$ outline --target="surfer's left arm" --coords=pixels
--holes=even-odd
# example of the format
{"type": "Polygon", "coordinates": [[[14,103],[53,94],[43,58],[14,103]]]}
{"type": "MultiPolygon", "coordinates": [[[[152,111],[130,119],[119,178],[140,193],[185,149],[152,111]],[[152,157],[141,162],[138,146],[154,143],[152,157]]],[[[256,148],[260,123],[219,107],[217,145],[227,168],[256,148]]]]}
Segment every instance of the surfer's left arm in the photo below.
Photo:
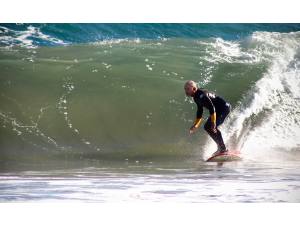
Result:
{"type": "Polygon", "coordinates": [[[202,119],[203,118],[196,118],[193,125],[190,129],[190,134],[194,133],[199,126],[200,126],[202,119]]]}

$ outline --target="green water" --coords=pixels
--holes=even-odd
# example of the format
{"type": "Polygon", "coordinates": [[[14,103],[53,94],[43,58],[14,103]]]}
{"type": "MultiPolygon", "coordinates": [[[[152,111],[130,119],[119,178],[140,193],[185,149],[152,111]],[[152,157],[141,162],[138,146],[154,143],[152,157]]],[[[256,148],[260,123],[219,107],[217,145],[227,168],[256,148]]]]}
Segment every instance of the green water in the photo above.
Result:
{"type": "Polygon", "coordinates": [[[241,97],[261,75],[265,70],[265,63],[247,64],[236,63],[232,64],[222,63],[212,65],[204,60],[206,48],[195,40],[173,39],[164,41],[136,41],[116,43],[96,44],[61,47],[43,47],[31,50],[17,49],[13,51],[2,50],[0,56],[1,78],[1,106],[2,120],[1,133],[2,157],[14,157],[13,153],[26,156],[28,151],[32,151],[37,154],[49,154],[55,153],[61,155],[70,154],[85,157],[108,158],[181,156],[190,157],[198,143],[206,141],[203,133],[196,135],[192,138],[188,136],[188,129],[195,117],[195,106],[187,101],[183,91],[183,85],[186,80],[193,79],[200,82],[212,76],[209,84],[203,86],[217,91],[234,106],[241,97]]]}

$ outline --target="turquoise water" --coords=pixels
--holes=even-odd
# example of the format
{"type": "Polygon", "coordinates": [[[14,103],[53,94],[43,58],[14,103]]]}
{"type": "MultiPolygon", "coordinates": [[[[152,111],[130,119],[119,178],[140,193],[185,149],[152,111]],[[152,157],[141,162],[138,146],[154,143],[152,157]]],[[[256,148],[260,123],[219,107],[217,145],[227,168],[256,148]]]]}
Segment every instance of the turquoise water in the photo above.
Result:
{"type": "Polygon", "coordinates": [[[20,24],[1,24],[0,32],[0,162],[2,201],[70,200],[107,202],[119,200],[112,197],[115,192],[121,201],[137,200],[130,196],[131,191],[139,200],[162,201],[169,199],[174,201],[219,202],[276,201],[299,202],[299,191],[300,89],[299,56],[300,36],[298,24],[20,24]],[[228,148],[242,151],[243,161],[238,163],[229,163],[222,166],[204,162],[217,149],[202,128],[194,135],[189,135],[188,130],[193,122],[196,111],[195,104],[184,95],[183,84],[188,79],[194,79],[200,86],[216,92],[232,104],[233,110],[221,128],[228,148]],[[50,195],[44,195],[40,189],[44,185],[50,195]],[[111,188],[104,188],[110,183],[116,184],[111,188]],[[67,198],[63,190],[69,190],[67,198]],[[75,188],[70,190],[69,181],[75,188]]]}
{"type": "Polygon", "coordinates": [[[292,32],[299,31],[300,25],[298,24],[173,24],[125,24],[97,24],[92,24],[0,24],[0,30],[1,46],[19,45],[24,46],[47,46],[68,45],[115,39],[133,39],[137,38],[154,40],[152,39],[173,38],[186,38],[190,39],[201,38],[221,38],[227,40],[237,40],[248,36],[257,31],[278,32],[292,32]]]}

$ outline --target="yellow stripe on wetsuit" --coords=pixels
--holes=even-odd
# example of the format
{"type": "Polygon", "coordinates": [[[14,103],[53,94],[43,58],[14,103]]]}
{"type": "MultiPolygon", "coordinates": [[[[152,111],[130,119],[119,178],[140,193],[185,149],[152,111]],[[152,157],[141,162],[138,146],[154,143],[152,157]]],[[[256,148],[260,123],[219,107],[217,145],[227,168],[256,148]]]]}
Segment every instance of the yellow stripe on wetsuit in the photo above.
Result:
{"type": "Polygon", "coordinates": [[[199,127],[201,122],[202,118],[196,118],[193,126],[197,128],[199,127]]]}
{"type": "Polygon", "coordinates": [[[211,114],[211,122],[214,124],[216,124],[216,113],[212,113],[214,114],[211,114]]]}
{"type": "MultiPolygon", "coordinates": [[[[193,126],[197,128],[200,126],[202,119],[203,118],[196,118],[194,122],[194,125],[193,126]]],[[[215,124],[216,124],[216,113],[214,113],[209,117],[211,118],[211,122],[215,124]]]]}

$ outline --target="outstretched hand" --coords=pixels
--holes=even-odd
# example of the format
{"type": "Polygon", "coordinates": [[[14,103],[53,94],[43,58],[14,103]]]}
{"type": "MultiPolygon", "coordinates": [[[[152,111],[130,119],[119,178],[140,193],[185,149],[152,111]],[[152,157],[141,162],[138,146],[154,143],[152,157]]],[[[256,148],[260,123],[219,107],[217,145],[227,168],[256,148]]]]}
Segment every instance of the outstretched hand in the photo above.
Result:
{"type": "Polygon", "coordinates": [[[190,134],[192,134],[196,132],[197,128],[194,126],[192,126],[189,131],[190,134]]]}

